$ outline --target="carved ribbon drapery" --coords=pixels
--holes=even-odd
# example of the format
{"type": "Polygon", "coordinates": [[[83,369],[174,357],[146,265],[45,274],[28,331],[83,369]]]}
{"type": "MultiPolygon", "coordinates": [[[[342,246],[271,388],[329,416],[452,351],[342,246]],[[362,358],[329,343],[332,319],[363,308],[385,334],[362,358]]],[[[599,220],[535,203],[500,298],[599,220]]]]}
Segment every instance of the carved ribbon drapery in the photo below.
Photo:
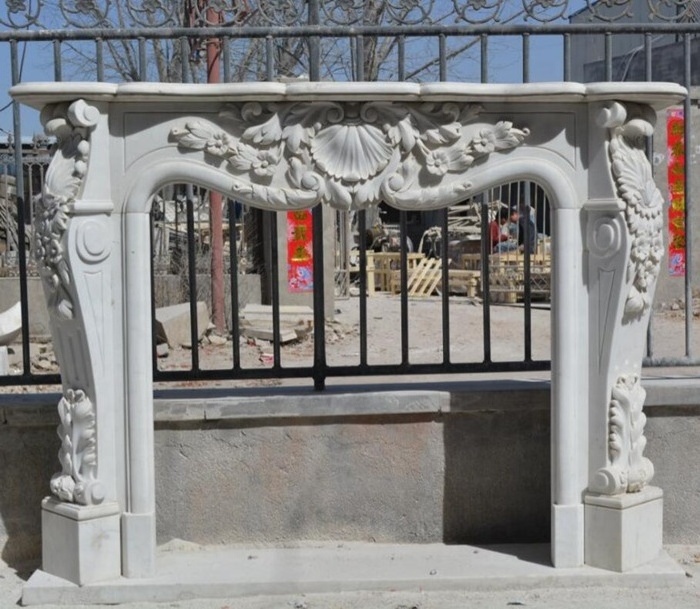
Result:
{"type": "Polygon", "coordinates": [[[341,209],[362,209],[382,201],[402,208],[416,208],[456,203],[467,196],[471,184],[464,176],[464,172],[493,153],[512,149],[522,144],[529,131],[504,120],[492,125],[472,125],[481,110],[479,105],[450,103],[346,102],[315,101],[294,103],[260,103],[230,104],[221,111],[217,123],[202,119],[192,120],[170,131],[170,137],[183,150],[202,151],[207,162],[223,166],[232,176],[231,194],[240,200],[271,209],[310,207],[320,202],[341,209]]]}

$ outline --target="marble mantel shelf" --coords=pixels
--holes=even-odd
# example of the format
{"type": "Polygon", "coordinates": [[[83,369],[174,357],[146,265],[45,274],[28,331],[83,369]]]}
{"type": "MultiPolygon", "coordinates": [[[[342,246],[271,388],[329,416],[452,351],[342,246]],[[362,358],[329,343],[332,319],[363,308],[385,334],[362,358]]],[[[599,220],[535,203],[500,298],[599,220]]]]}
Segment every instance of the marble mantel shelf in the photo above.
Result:
{"type": "Polygon", "coordinates": [[[686,90],[672,83],[545,83],[510,85],[455,83],[242,83],[215,85],[123,83],[22,83],[10,89],[14,99],[40,110],[44,127],[57,143],[35,219],[35,247],[49,307],[53,339],[62,372],[60,472],[51,480],[52,496],[42,503],[43,570],[80,585],[119,578],[150,577],[155,573],[155,488],[151,354],[149,211],[155,193],[165,184],[193,182],[257,207],[280,211],[322,204],[341,209],[360,209],[383,202],[405,209],[437,209],[507,181],[532,180],[544,188],[552,207],[552,562],[555,567],[594,566],[624,572],[652,560],[661,549],[663,492],[649,485],[654,467],[644,455],[644,393],[640,378],[647,323],[663,252],[663,196],[655,184],[646,154],[646,137],[652,134],[657,112],[685,100],[686,90]]]}
{"type": "Polygon", "coordinates": [[[324,99],[339,101],[397,100],[405,102],[416,101],[436,102],[449,101],[474,102],[541,103],[549,102],[576,103],[612,100],[650,105],[655,108],[664,108],[685,98],[685,88],[672,83],[617,82],[588,83],[556,82],[509,84],[456,83],[452,82],[417,83],[358,82],[312,82],[302,81],[297,83],[255,82],[220,84],[138,83],[79,83],[73,82],[23,83],[11,88],[11,96],[24,104],[40,109],[49,103],[66,102],[81,98],[87,101],[124,102],[185,102],[302,101],[324,99]]]}

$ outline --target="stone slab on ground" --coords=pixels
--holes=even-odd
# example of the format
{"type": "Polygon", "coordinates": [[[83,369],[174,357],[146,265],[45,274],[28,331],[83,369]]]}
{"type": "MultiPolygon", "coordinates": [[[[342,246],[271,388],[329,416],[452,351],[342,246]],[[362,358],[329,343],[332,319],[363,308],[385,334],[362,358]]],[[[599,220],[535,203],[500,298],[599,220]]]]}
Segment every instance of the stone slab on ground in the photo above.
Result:
{"type": "MultiPolygon", "coordinates": [[[[154,330],[157,343],[166,343],[172,348],[192,344],[190,314],[190,302],[155,309],[155,326],[154,330]]],[[[209,321],[209,316],[206,302],[198,301],[196,305],[196,314],[198,341],[208,329],[209,321]]]]}
{"type": "Polygon", "coordinates": [[[268,595],[364,592],[428,591],[491,591],[612,586],[628,589],[683,586],[686,581],[685,571],[664,552],[650,563],[624,574],[587,567],[571,569],[555,569],[549,564],[549,545],[467,546],[447,546],[442,544],[408,545],[325,542],[282,548],[256,547],[212,547],[181,543],[160,548],[157,558],[157,575],[151,578],[120,580],[80,587],[41,571],[35,571],[23,589],[22,604],[40,604],[53,603],[66,605],[190,600],[194,598],[233,598],[268,595]]]}

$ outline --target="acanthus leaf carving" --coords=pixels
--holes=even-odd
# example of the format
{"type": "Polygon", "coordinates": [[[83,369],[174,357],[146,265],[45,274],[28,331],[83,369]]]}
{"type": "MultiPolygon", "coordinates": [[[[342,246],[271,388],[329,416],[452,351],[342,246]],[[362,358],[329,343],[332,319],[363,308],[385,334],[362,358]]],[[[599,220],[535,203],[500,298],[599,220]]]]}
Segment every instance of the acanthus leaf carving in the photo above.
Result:
{"type": "Polygon", "coordinates": [[[95,407],[83,390],[68,389],[57,406],[61,422],[57,430],[61,443],[59,458],[63,470],[53,476],[50,483],[51,492],[61,500],[84,505],[92,505],[101,503],[105,496],[103,487],[97,478],[97,442],[95,407]]]}
{"type": "Polygon", "coordinates": [[[627,120],[627,109],[616,103],[615,121],[610,125],[612,130],[609,148],[612,172],[619,195],[625,203],[625,216],[631,239],[631,250],[625,278],[630,286],[624,309],[623,321],[639,319],[650,309],[653,287],[658,276],[664,251],[663,238],[663,197],[653,179],[652,170],[645,151],[645,137],[652,134],[654,118],[649,110],[640,112],[641,116],[627,120]]]}
{"type": "Polygon", "coordinates": [[[639,376],[634,374],[620,376],[613,388],[608,413],[608,465],[598,470],[589,490],[606,494],[616,494],[641,491],[650,481],[654,474],[653,463],[642,455],[647,442],[644,433],[646,417],[642,410],[646,394],[641,384],[639,376]]]}
{"type": "Polygon", "coordinates": [[[86,173],[90,149],[89,134],[99,115],[96,109],[80,99],[69,105],[64,104],[48,107],[41,115],[46,133],[56,137],[52,159],[46,174],[41,196],[37,199],[34,224],[33,252],[39,266],[39,271],[49,292],[49,306],[63,319],[73,318],[73,299],[71,295],[71,282],[70,269],[65,255],[64,234],[68,226],[73,204],[78,196],[86,173]]]}
{"type": "Polygon", "coordinates": [[[504,120],[476,130],[470,127],[481,108],[475,104],[375,102],[316,102],[229,104],[218,115],[226,130],[205,119],[193,120],[170,130],[170,137],[181,149],[199,151],[210,158],[218,158],[233,177],[231,192],[250,203],[273,209],[291,209],[308,207],[320,202],[342,209],[361,209],[384,201],[408,208],[434,203],[434,196],[449,197],[440,201],[445,204],[464,196],[472,186],[461,174],[491,154],[520,146],[530,132],[504,120]]]}

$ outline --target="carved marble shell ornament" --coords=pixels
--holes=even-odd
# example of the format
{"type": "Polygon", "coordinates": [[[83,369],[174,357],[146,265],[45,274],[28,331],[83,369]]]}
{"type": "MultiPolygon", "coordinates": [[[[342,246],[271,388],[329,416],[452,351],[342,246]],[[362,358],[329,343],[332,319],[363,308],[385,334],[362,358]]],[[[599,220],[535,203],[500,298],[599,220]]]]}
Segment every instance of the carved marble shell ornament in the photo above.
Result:
{"type": "Polygon", "coordinates": [[[529,133],[527,129],[515,128],[511,122],[501,121],[493,125],[473,124],[481,109],[475,104],[374,102],[346,103],[317,101],[294,103],[251,103],[227,105],[219,114],[220,125],[203,119],[193,120],[170,130],[170,137],[181,150],[202,151],[209,161],[217,156],[233,178],[230,194],[241,201],[267,208],[306,208],[321,202],[340,209],[361,209],[383,201],[402,208],[435,207],[457,202],[467,196],[471,184],[462,174],[471,166],[495,152],[505,151],[521,145],[529,133]]]}

